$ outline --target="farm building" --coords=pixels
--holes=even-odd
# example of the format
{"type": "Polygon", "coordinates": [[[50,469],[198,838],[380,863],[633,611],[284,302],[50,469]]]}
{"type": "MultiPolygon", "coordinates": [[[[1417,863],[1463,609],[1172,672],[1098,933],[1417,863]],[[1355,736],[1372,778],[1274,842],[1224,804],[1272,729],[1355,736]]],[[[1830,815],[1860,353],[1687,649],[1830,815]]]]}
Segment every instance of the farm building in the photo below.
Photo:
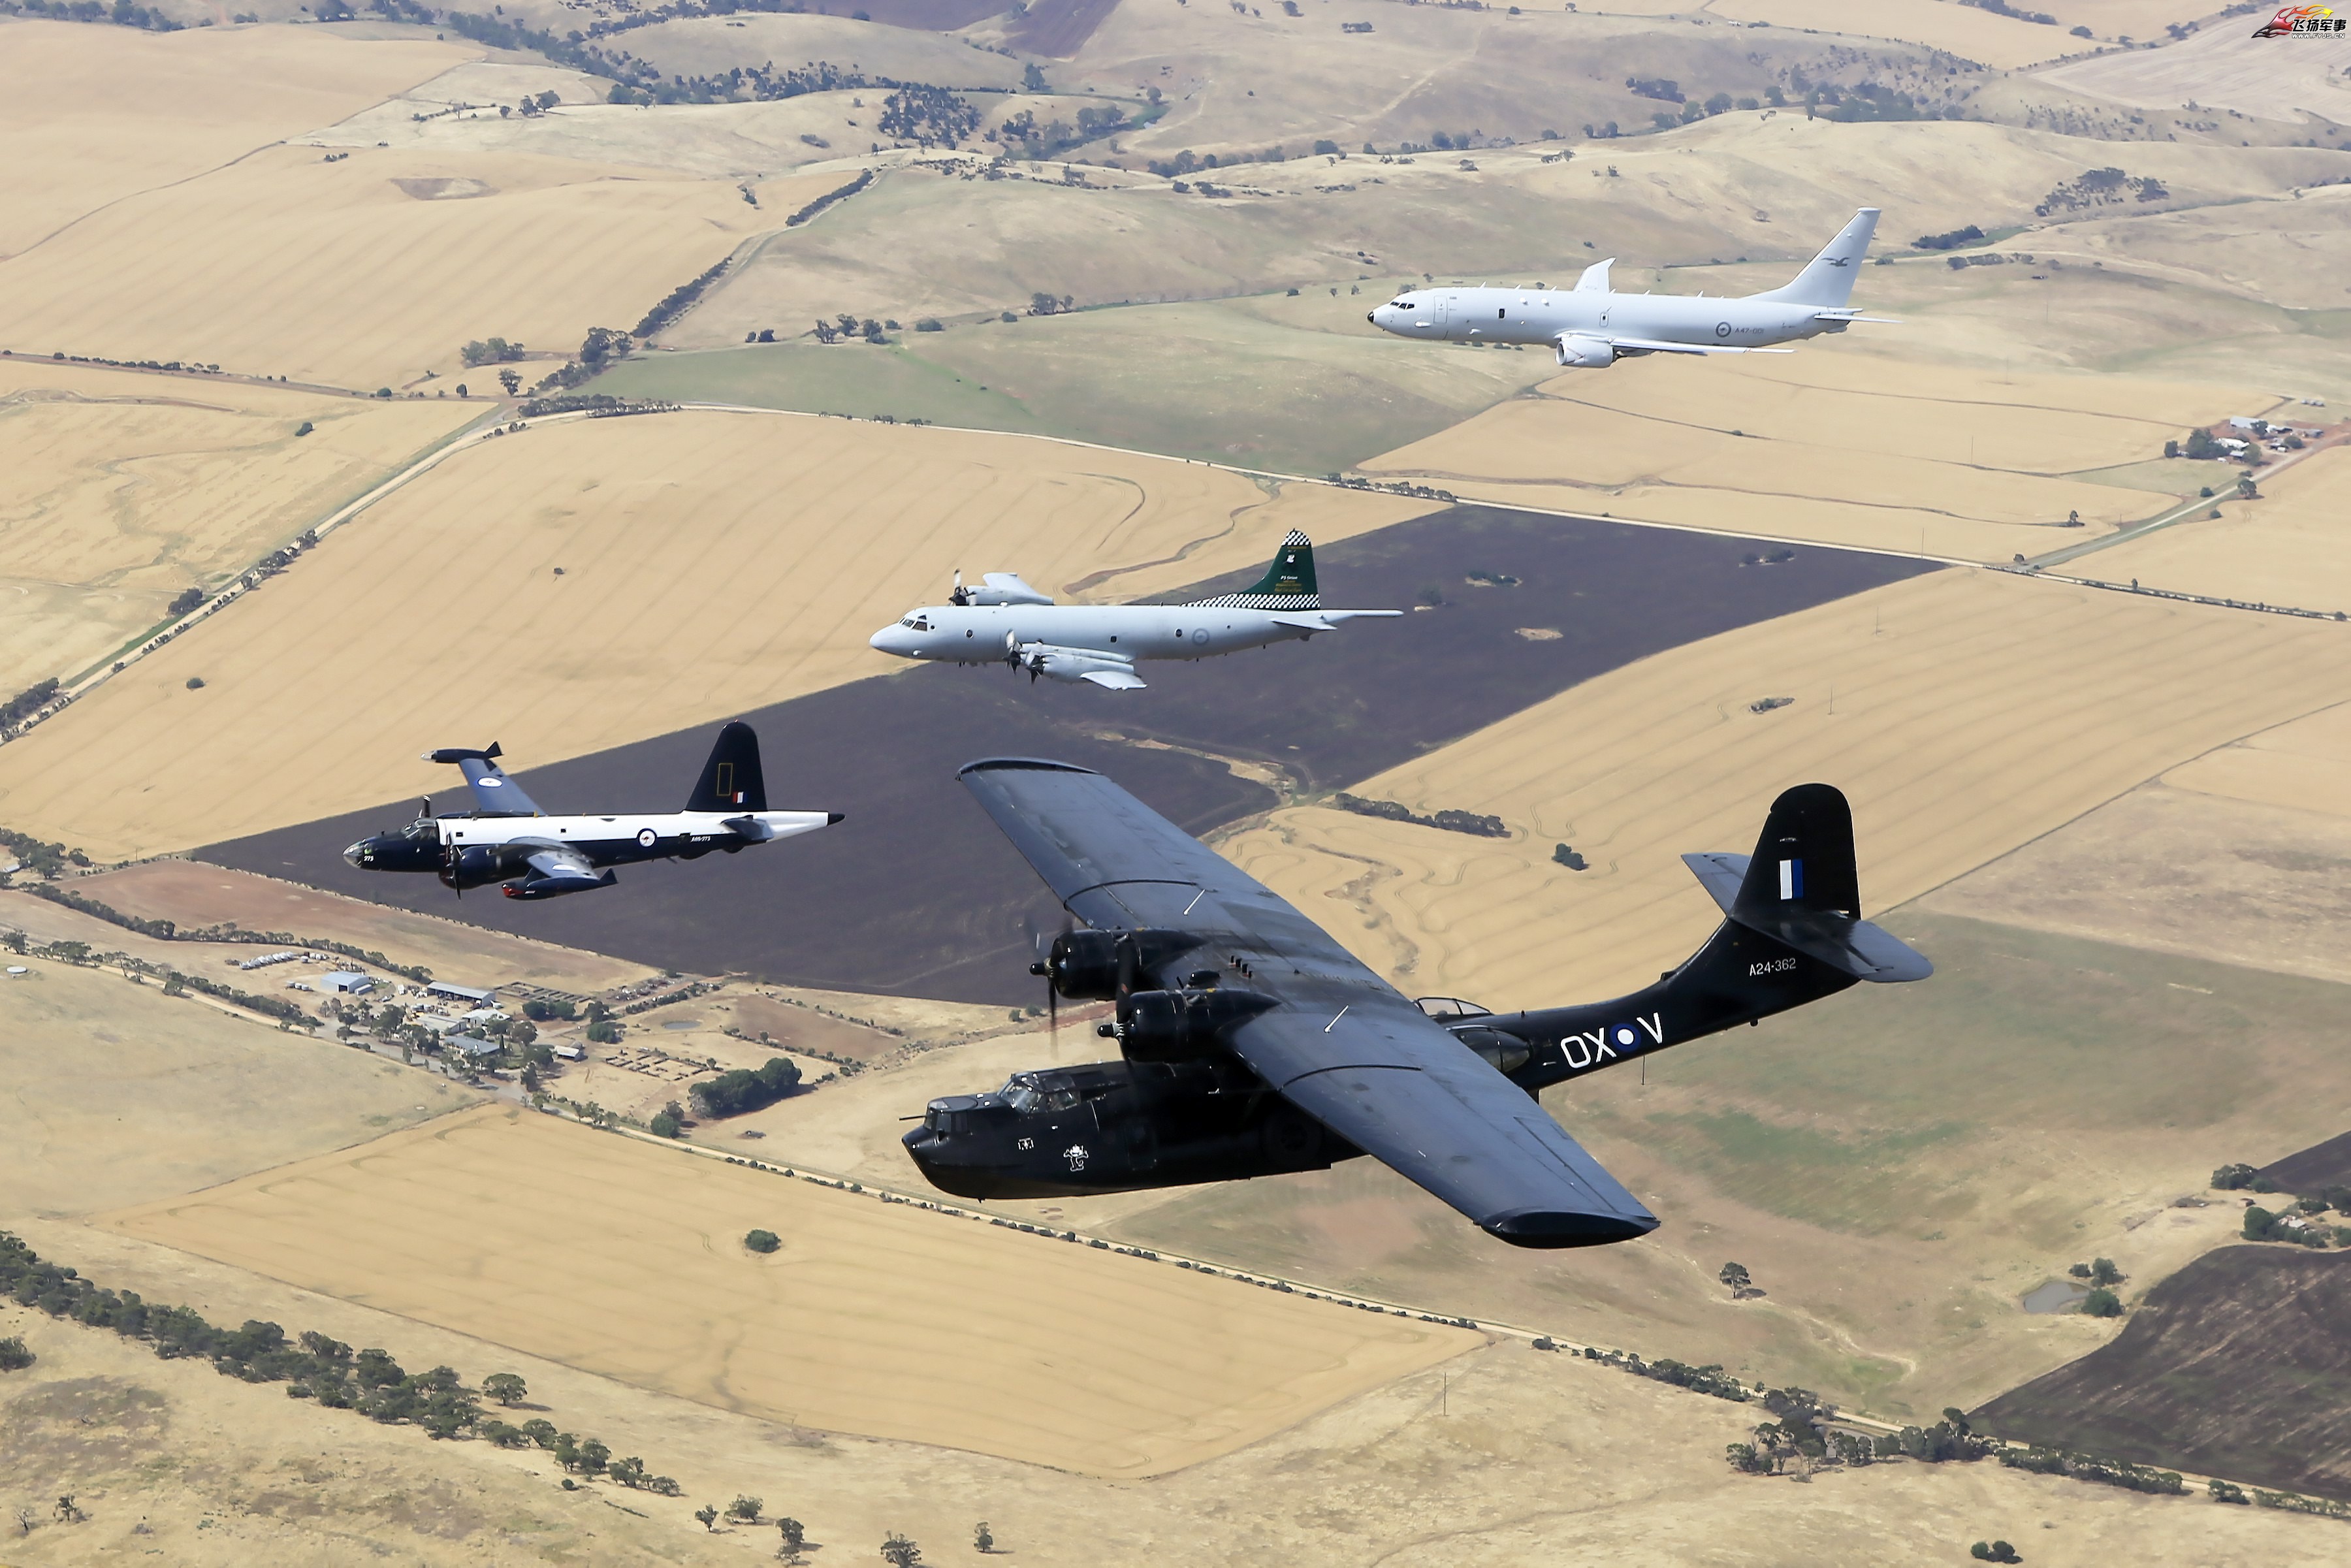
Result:
{"type": "Polygon", "coordinates": [[[321,983],[329,991],[355,995],[364,995],[375,988],[372,977],[363,973],[353,971],[329,972],[321,977],[321,983]]]}
{"type": "Polygon", "coordinates": [[[466,987],[451,982],[435,980],[430,983],[424,988],[427,994],[448,1000],[469,1002],[477,1007],[487,1007],[495,1004],[496,998],[495,990],[466,987]]]}

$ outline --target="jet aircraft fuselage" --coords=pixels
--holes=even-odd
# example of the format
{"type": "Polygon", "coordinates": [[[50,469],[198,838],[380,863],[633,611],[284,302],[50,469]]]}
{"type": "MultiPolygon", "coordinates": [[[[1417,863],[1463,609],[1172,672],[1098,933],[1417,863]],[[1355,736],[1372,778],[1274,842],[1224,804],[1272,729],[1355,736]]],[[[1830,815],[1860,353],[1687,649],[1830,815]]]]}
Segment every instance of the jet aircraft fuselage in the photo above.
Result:
{"type": "Polygon", "coordinates": [[[1586,267],[1573,288],[1466,287],[1409,288],[1367,314],[1371,323],[1394,335],[1436,341],[1551,346],[1561,366],[1603,369],[1619,359],[1656,353],[1703,354],[1792,351],[1776,346],[1844,330],[1855,320],[1878,320],[1850,307],[1851,292],[1880,214],[1864,207],[1792,281],[1776,289],[1740,298],[1619,293],[1610,286],[1611,260],[1586,267]]]}
{"type": "Polygon", "coordinates": [[[959,576],[952,602],[918,608],[871,636],[875,650],[910,659],[965,664],[1001,663],[1040,677],[1129,691],[1145,686],[1134,667],[1142,660],[1196,660],[1313,636],[1356,618],[1398,616],[1395,610],[1324,609],[1319,595],[1310,539],[1291,529],[1261,580],[1249,590],[1184,604],[1061,605],[1010,573],[988,573],[982,587],[966,591],[959,576]]]}

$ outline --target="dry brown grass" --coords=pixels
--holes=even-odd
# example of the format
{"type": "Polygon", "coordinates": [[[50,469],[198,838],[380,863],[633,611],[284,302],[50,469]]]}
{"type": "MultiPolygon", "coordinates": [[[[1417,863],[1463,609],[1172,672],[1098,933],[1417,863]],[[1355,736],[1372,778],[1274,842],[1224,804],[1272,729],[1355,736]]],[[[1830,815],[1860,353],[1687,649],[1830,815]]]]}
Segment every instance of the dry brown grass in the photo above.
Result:
{"type": "Polygon", "coordinates": [[[707,722],[894,667],[866,638],[914,605],[943,600],[951,570],[1019,570],[1050,592],[1082,577],[1103,597],[1135,597],[1264,560],[1294,518],[1329,539],[1426,510],[1425,503],[1302,487],[1282,496],[1204,465],[1016,438],[758,413],[698,413],[558,424],[494,440],[450,460],[328,538],[285,575],[0,752],[0,821],[70,840],[108,860],[186,848],[447,786],[416,754],[455,734],[496,737],[521,768],[707,722]]]}
{"type": "Polygon", "coordinates": [[[191,585],[217,587],[483,411],[444,400],[380,403],[258,386],[64,365],[19,356],[0,360],[0,437],[11,453],[0,486],[0,686],[13,693],[45,676],[71,677],[164,621],[171,598],[191,585]]]}
{"type": "Polygon", "coordinates": [[[2342,760],[2324,763],[2328,807],[2311,809],[2257,799],[2284,754],[2257,748],[2262,736],[2193,761],[1940,889],[1923,901],[1924,908],[2337,982],[2351,982],[2351,811],[2344,803],[2342,760]],[[2228,771],[2256,771],[2253,800],[2173,785],[2185,779],[2217,780],[2226,789],[2228,771]]]}
{"type": "MultiPolygon", "coordinates": [[[[76,882],[71,890],[138,917],[171,920],[183,929],[220,925],[346,942],[404,964],[425,966],[438,977],[488,988],[521,981],[567,992],[595,993],[649,978],[653,971],[623,960],[352,899],[302,885],[202,862],[171,859],[145,862],[76,882]]],[[[126,941],[131,934],[109,927],[126,941]]]]}
{"type": "MultiPolygon", "coordinates": [[[[121,359],[197,358],[236,371],[370,390],[406,386],[432,368],[457,375],[457,350],[466,340],[495,335],[568,355],[594,325],[627,329],[656,301],[780,219],[746,204],[733,184],[516,154],[469,154],[365,148],[331,165],[316,148],[277,146],[186,183],[134,195],[93,214],[1,270],[0,340],[121,359]]],[[[488,385],[489,371],[465,372],[488,385]]]]}
{"type": "MultiPolygon", "coordinates": [[[[2351,448],[2338,447],[2311,455],[2262,487],[2260,501],[2215,500],[2221,518],[2186,522],[2088,557],[2066,570],[2110,580],[2134,580],[2148,587],[2328,612],[2351,611],[2351,448]]],[[[2210,465],[2207,482],[2226,491],[2239,471],[2232,465],[2210,465]]]]}
{"type": "Polygon", "coordinates": [[[1792,356],[1752,356],[1693,363],[1667,355],[1557,377],[1534,393],[1364,465],[1374,475],[1424,476],[1466,496],[1690,526],[1986,560],[2041,553],[2073,537],[2059,528],[2073,512],[2093,528],[2147,517],[2160,506],[2145,493],[2068,476],[2075,472],[2150,458],[2184,428],[2274,402],[2248,389],[2125,378],[2033,374],[1913,362],[1813,343],[1792,356]]]}
{"type": "Polygon", "coordinates": [[[0,984],[0,1102],[12,1132],[0,1145],[0,1186],[6,1214],[76,1215],[200,1188],[267,1165],[363,1142],[381,1131],[466,1104],[474,1095],[333,1043],[292,1035],[111,973],[42,959],[10,958],[32,973],[0,984]]]}
{"type": "Polygon", "coordinates": [[[862,1557],[892,1531],[916,1539],[930,1560],[955,1561],[982,1517],[1007,1548],[1046,1568],[1164,1563],[1172,1552],[1328,1568],[1401,1554],[1447,1565],[1522,1559],[1650,1565],[1963,1558],[1968,1541],[2006,1535],[2048,1568],[2095,1568],[2118,1561],[2190,1561],[2220,1568],[2272,1568],[2331,1562],[2340,1525],[2273,1512],[2144,1497],[1995,1468],[1892,1465],[1794,1484],[1732,1476],[1719,1457],[1761,1415],[1509,1343],[1386,1385],[1238,1453],[1141,1487],[912,1444],[832,1437],[658,1395],[103,1232],[49,1225],[33,1232],[41,1249],[162,1300],[199,1301],[213,1317],[314,1325],[350,1343],[386,1345],[405,1364],[521,1372],[547,1418],[680,1478],[687,1494],[669,1500],[593,1482],[565,1493],[546,1454],[429,1439],[218,1376],[199,1361],[163,1362],[110,1335],[0,1304],[0,1333],[24,1333],[40,1361],[0,1385],[0,1452],[11,1479],[0,1501],[46,1515],[57,1492],[74,1490],[91,1518],[80,1526],[41,1525],[10,1550],[26,1566],[118,1563],[156,1548],[202,1568],[345,1568],[387,1550],[430,1568],[498,1560],[738,1564],[774,1550],[773,1525],[705,1532],[687,1511],[747,1491],[799,1518],[826,1552],[862,1557]]]}
{"type": "Polygon", "coordinates": [[[1836,782],[1855,801],[1865,896],[1872,909],[1900,904],[2083,813],[2188,757],[2335,702],[2335,627],[1954,570],[1675,650],[1580,686],[1444,749],[1353,788],[1427,811],[1447,807],[1501,815],[1515,836],[1499,842],[1302,807],[1228,843],[1226,852],[1405,987],[1511,1007],[1630,987],[1686,955],[1714,922],[1713,906],[1677,861],[1681,851],[1750,849],[1772,794],[1807,778],[1836,782]],[[1552,845],[1565,841],[1593,863],[1581,874],[1552,864],[1552,845]],[[1795,697],[1794,705],[1758,716],[1748,705],[1772,695],[1795,697]]]}
{"type": "MultiPolygon", "coordinates": [[[[470,47],[425,39],[359,43],[315,27],[198,28],[162,34],[10,17],[0,22],[0,259],[20,256],[73,222],[119,201],[225,166],[267,144],[337,120],[401,92],[478,52],[470,47]]],[[[165,359],[193,354],[180,337],[164,352],[136,355],[165,359]]]]}
{"type": "Polygon", "coordinates": [[[2337,706],[2250,736],[2187,762],[2163,775],[2163,783],[2179,789],[2294,810],[2351,817],[2351,796],[2346,796],[2343,780],[2351,774],[2351,707],[2337,706]]]}
{"type": "Polygon", "coordinates": [[[1240,1448],[1327,1406],[1460,1354],[1479,1342],[1468,1333],[1328,1305],[700,1158],[509,1109],[488,1108],[343,1154],[110,1217],[113,1228],[643,1385],[795,1425],[960,1448],[1103,1477],[1157,1475],[1240,1448]],[[740,1244],[754,1227],[785,1238],[782,1250],[762,1259],[740,1244]]]}

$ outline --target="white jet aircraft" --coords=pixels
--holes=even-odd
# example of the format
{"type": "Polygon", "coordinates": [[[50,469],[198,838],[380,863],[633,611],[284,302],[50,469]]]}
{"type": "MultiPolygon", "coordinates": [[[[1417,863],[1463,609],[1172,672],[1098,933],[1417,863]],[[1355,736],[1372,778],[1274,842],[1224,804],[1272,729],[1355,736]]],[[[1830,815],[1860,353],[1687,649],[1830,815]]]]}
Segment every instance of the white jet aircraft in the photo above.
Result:
{"type": "Polygon", "coordinates": [[[1488,287],[1414,288],[1368,313],[1369,321],[1394,335],[1431,340],[1551,345],[1562,367],[1605,368],[1620,358],[1662,352],[1689,354],[1793,351],[1770,346],[1844,329],[1855,320],[1893,324],[1888,319],[1864,316],[1849,306],[1854,279],[1873,235],[1880,210],[1864,207],[1791,283],[1773,290],[1737,298],[1616,293],[1608,284],[1613,257],[1586,267],[1573,289],[1488,287]]]}
{"type": "Polygon", "coordinates": [[[1291,529],[1263,579],[1249,591],[1180,605],[1060,605],[1011,573],[987,573],[979,589],[964,589],[959,574],[949,604],[919,608],[871,637],[874,649],[905,658],[967,664],[1005,663],[1029,674],[1121,690],[1144,688],[1134,667],[1141,660],[1196,660],[1311,636],[1353,619],[1401,615],[1394,609],[1325,609],[1321,604],[1309,539],[1291,529]]]}

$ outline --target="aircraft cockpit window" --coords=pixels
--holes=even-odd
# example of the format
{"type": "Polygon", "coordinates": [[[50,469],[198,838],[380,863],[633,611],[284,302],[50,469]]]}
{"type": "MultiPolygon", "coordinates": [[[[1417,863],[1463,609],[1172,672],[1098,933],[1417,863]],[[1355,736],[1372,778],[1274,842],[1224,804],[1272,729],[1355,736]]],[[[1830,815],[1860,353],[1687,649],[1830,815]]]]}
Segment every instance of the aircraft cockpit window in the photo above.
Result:
{"type": "Polygon", "coordinates": [[[1080,1105],[1080,1096],[1075,1089],[1064,1085],[1043,1092],[1041,1109],[1050,1112],[1073,1111],[1080,1105]]]}

